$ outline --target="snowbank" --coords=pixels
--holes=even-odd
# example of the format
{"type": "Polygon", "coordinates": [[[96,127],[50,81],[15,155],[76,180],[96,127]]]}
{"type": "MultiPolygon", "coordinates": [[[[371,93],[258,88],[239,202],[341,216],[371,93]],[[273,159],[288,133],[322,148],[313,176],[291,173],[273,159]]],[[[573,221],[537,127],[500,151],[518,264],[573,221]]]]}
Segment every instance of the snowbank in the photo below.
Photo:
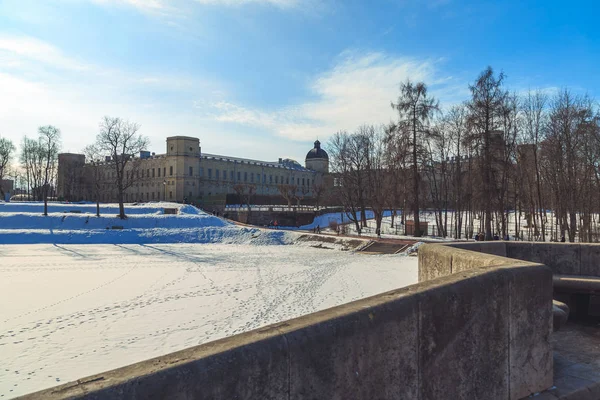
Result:
{"type": "Polygon", "coordinates": [[[101,217],[95,217],[96,204],[71,204],[49,203],[49,216],[42,216],[43,203],[2,203],[0,207],[0,244],[32,244],[43,243],[66,244],[134,244],[157,243],[227,243],[250,244],[290,244],[293,240],[292,234],[279,231],[263,231],[257,228],[239,227],[225,220],[206,213],[192,206],[172,203],[153,203],[140,205],[126,204],[127,219],[122,220],[117,217],[118,211],[118,204],[105,204],[101,206],[101,217]],[[178,215],[164,215],[164,208],[178,208],[178,215]]]}

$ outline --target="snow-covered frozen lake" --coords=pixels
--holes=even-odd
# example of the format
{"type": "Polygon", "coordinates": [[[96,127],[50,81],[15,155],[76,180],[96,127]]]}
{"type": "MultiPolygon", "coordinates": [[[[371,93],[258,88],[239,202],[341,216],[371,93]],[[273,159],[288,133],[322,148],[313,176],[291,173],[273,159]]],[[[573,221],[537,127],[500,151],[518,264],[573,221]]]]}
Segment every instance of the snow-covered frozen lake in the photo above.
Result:
{"type": "Polygon", "coordinates": [[[8,398],[53,386],[83,377],[319,310],[415,283],[417,279],[417,259],[413,257],[363,255],[356,253],[297,246],[263,246],[220,244],[44,245],[0,245],[0,398],[8,398]]]}

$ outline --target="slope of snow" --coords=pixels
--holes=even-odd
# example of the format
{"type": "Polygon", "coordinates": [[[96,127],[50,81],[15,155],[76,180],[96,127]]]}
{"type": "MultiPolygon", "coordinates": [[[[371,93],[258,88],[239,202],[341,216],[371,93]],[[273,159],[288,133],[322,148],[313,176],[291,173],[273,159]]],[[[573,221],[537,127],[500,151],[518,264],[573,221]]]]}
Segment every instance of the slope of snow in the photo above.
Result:
{"type": "MultiPolygon", "coordinates": [[[[358,253],[314,249],[297,246],[254,246],[228,244],[60,245],[38,245],[0,246],[0,324],[0,397],[9,398],[206,342],[411,284],[417,282],[417,259],[412,257],[362,255],[358,253]]],[[[271,244],[275,238],[258,233],[252,240],[271,244]]],[[[286,241],[290,233],[276,232],[280,241],[286,241]]],[[[247,230],[246,235],[252,236],[254,230],[247,230]]],[[[233,242],[244,235],[231,237],[233,242]]]]}
{"type": "Polygon", "coordinates": [[[118,204],[102,204],[100,217],[95,216],[95,204],[73,204],[49,203],[49,216],[42,216],[43,203],[0,203],[0,244],[38,244],[43,243],[66,244],[134,244],[157,243],[236,243],[259,244],[289,244],[293,239],[293,234],[276,231],[264,231],[257,228],[240,227],[220,218],[206,213],[192,206],[172,203],[152,203],[141,205],[126,205],[127,220],[117,218],[118,204]],[[164,208],[178,208],[178,215],[164,215],[164,208]]]}

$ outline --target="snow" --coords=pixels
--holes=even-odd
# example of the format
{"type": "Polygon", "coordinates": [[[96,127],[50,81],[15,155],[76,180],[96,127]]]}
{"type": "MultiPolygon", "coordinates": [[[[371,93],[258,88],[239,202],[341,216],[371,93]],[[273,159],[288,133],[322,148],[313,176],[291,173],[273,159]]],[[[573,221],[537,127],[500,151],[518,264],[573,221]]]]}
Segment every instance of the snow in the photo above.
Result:
{"type": "MultiPolygon", "coordinates": [[[[51,244],[0,246],[0,337],[0,397],[7,398],[28,393],[178,350],[415,283],[417,279],[417,261],[416,257],[381,256],[297,246],[255,246],[277,241],[257,230],[248,230],[251,244],[115,244],[73,245],[51,244]]],[[[290,241],[290,233],[276,232],[282,241],[290,241]]]]}
{"type": "Polygon", "coordinates": [[[96,204],[75,204],[49,203],[49,216],[43,216],[43,203],[21,203],[13,202],[0,204],[0,244],[38,244],[42,243],[63,244],[134,244],[157,243],[222,243],[289,244],[293,239],[293,234],[238,226],[223,219],[206,213],[192,206],[173,203],[148,203],[141,205],[126,204],[127,219],[122,220],[117,217],[118,211],[118,204],[101,204],[101,217],[96,217],[96,204]],[[178,208],[178,215],[164,215],[164,208],[178,208]]]}

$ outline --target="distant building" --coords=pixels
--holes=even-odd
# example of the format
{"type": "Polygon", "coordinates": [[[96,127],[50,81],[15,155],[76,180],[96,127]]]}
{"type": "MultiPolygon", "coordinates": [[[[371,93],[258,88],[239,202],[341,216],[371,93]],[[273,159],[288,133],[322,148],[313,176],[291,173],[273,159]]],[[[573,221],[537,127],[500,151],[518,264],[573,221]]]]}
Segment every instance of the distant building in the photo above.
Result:
{"type": "MultiPolygon", "coordinates": [[[[198,137],[174,136],[166,138],[166,154],[157,154],[144,151],[135,156],[139,177],[133,185],[125,191],[125,202],[161,200],[182,202],[209,203],[216,198],[224,199],[227,194],[234,194],[240,185],[252,187],[257,195],[279,196],[281,185],[292,185],[303,198],[312,196],[314,186],[321,183],[324,175],[328,174],[328,157],[326,152],[320,148],[320,141],[315,141],[315,147],[308,152],[304,167],[294,160],[283,159],[273,162],[202,153],[198,137]]],[[[82,154],[63,153],[59,155],[57,186],[59,199],[73,201],[94,199],[92,170],[82,154]]],[[[114,184],[114,169],[109,157],[100,166],[102,179],[101,202],[112,202],[117,200],[117,193],[114,184]]]]}

